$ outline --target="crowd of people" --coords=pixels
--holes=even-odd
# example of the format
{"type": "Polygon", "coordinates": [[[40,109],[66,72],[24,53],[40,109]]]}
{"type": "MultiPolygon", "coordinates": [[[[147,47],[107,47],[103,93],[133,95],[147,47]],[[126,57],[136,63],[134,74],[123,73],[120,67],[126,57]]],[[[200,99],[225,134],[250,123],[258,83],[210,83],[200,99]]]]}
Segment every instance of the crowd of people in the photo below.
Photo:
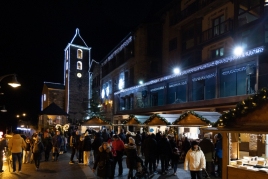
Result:
{"type": "Polygon", "coordinates": [[[66,146],[67,144],[67,139],[63,132],[56,130],[56,134],[55,132],[48,129],[42,133],[35,133],[31,135],[27,136],[16,129],[13,133],[13,137],[7,140],[6,138],[2,138],[0,142],[0,166],[1,172],[4,172],[2,168],[3,166],[3,151],[5,151],[7,159],[12,161],[12,172],[21,172],[22,168],[22,164],[34,163],[36,170],[39,170],[40,166],[40,162],[42,158],[42,154],[44,153],[44,161],[49,161],[50,156],[52,156],[52,161],[58,161],[59,155],[67,152],[66,146]],[[16,167],[18,162],[18,168],[16,167]]]}
{"type": "MultiPolygon", "coordinates": [[[[48,129],[42,133],[34,133],[31,137],[21,135],[18,131],[14,131],[13,137],[9,140],[8,145],[2,139],[0,145],[0,151],[8,147],[12,154],[12,164],[13,172],[17,171],[16,163],[18,162],[18,172],[21,172],[22,167],[22,163],[34,163],[37,171],[39,169],[43,151],[44,153],[44,161],[50,161],[50,155],[53,162],[58,162],[60,154],[67,152],[67,142],[69,146],[71,153],[69,164],[82,164],[86,166],[93,164],[92,171],[100,178],[107,178],[111,179],[115,177],[116,166],[118,165],[118,175],[122,177],[123,171],[123,156],[126,155],[126,165],[129,170],[128,179],[132,179],[136,174],[148,176],[153,173],[157,173],[157,168],[160,167],[160,174],[166,175],[168,170],[172,169],[174,175],[177,175],[178,162],[184,162],[184,170],[190,170],[191,178],[202,178],[202,170],[206,170],[209,174],[214,175],[217,173],[221,176],[222,160],[222,137],[220,133],[215,136],[215,144],[207,133],[202,140],[190,140],[186,137],[182,137],[181,141],[175,140],[173,135],[162,134],[160,131],[156,133],[157,134],[137,131],[135,134],[131,132],[126,132],[122,128],[118,134],[105,129],[97,132],[89,128],[83,133],[78,130],[74,130],[69,137],[65,136],[60,130],[56,130],[56,134],[48,129]],[[215,168],[215,162],[218,166],[216,172],[215,168]]],[[[1,172],[3,172],[1,163],[0,162],[1,172]]]]}

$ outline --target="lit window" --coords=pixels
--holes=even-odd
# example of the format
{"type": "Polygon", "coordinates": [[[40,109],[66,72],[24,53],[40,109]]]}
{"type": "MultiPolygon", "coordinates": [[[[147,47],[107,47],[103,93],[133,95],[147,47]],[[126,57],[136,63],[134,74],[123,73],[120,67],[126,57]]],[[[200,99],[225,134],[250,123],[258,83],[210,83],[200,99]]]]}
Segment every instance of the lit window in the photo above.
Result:
{"type": "Polygon", "coordinates": [[[46,95],[45,93],[43,97],[44,99],[42,100],[46,101],[46,95]]]}
{"type": "Polygon", "coordinates": [[[66,70],[68,70],[68,66],[69,66],[68,62],[66,62],[66,70]]]}
{"type": "Polygon", "coordinates": [[[68,60],[68,50],[66,50],[66,60],[68,60]]]}
{"type": "Polygon", "coordinates": [[[79,61],[77,63],[77,68],[78,70],[82,70],[82,63],[83,62],[79,61]]]}
{"type": "Polygon", "coordinates": [[[224,48],[223,47],[221,48],[215,49],[211,51],[211,58],[214,59],[219,58],[224,56],[224,48]]]}
{"type": "Polygon", "coordinates": [[[77,52],[77,57],[78,59],[82,59],[83,57],[83,51],[80,49],[78,49],[77,52]]]}

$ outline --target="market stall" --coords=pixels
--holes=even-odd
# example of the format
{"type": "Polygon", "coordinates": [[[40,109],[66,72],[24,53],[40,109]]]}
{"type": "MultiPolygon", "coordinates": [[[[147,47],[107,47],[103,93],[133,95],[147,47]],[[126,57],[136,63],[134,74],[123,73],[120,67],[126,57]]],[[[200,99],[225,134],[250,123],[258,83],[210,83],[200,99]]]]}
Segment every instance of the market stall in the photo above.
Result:
{"type": "Polygon", "coordinates": [[[212,127],[203,129],[204,132],[213,132],[222,134],[223,147],[222,170],[222,179],[235,179],[239,178],[256,179],[264,179],[268,178],[268,109],[268,98],[267,100],[268,93],[266,89],[262,89],[258,94],[251,95],[246,99],[238,103],[235,109],[230,110],[221,116],[215,124],[215,127],[212,127]]]}
{"type": "Polygon", "coordinates": [[[190,139],[198,139],[200,134],[200,132],[199,128],[203,126],[209,126],[213,124],[218,120],[221,115],[221,114],[217,112],[197,111],[185,111],[187,112],[182,113],[179,118],[176,119],[172,124],[172,125],[177,126],[179,126],[178,131],[179,136],[183,135],[189,138],[190,139]]]}
{"type": "Polygon", "coordinates": [[[144,123],[147,127],[147,130],[152,133],[156,133],[160,131],[163,133],[167,133],[166,134],[171,132],[170,130],[172,129],[173,132],[173,128],[170,127],[170,126],[174,121],[180,117],[180,114],[154,114],[150,116],[144,123]]]}
{"type": "Polygon", "coordinates": [[[139,115],[129,115],[128,119],[123,120],[121,125],[125,127],[127,131],[131,131],[134,132],[138,131],[142,132],[143,131],[143,127],[145,126],[144,122],[148,119],[149,116],[139,115]]]}
{"type": "Polygon", "coordinates": [[[87,128],[88,127],[89,127],[98,132],[99,131],[104,127],[107,128],[109,128],[113,125],[110,122],[100,118],[96,116],[93,117],[86,121],[81,124],[81,132],[85,132],[87,128]]]}

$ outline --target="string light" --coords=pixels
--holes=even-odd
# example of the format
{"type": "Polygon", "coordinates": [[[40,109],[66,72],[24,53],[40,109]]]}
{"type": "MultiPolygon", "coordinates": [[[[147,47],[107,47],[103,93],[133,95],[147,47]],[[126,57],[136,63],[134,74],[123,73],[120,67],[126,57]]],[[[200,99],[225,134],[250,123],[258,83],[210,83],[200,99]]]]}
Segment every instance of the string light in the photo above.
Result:
{"type": "Polygon", "coordinates": [[[264,46],[261,46],[247,51],[240,56],[235,56],[235,55],[227,57],[217,60],[200,65],[186,70],[179,72],[181,73],[169,75],[164,77],[158,78],[142,84],[141,85],[137,85],[129,88],[123,89],[114,93],[114,95],[116,95],[125,92],[135,90],[142,87],[154,84],[168,80],[185,75],[199,71],[209,68],[217,66],[223,64],[232,62],[237,60],[237,61],[242,59],[242,58],[251,56],[257,54],[262,53],[264,50],[264,46]]]}

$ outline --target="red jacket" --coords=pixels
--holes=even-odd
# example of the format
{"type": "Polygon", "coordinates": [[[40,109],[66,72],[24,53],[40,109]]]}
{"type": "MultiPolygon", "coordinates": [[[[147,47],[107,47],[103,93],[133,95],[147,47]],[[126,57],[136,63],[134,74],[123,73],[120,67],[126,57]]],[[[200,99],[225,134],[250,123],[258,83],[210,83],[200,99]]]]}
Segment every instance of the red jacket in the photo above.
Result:
{"type": "Polygon", "coordinates": [[[124,144],[122,140],[120,139],[116,139],[112,142],[112,146],[115,151],[124,151],[124,144]]]}

